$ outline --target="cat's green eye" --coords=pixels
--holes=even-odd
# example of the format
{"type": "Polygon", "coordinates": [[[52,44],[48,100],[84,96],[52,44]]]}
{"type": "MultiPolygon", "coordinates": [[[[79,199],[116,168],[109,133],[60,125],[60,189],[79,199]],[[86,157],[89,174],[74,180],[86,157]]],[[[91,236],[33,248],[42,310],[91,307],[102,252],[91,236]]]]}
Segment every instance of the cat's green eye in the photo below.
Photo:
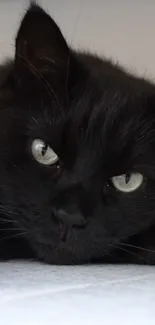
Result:
{"type": "Polygon", "coordinates": [[[32,143],[31,147],[33,156],[38,163],[45,165],[53,165],[57,163],[59,159],[57,155],[54,151],[50,146],[48,146],[46,142],[40,139],[35,139],[32,143]]]}
{"type": "Polygon", "coordinates": [[[138,173],[131,173],[127,174],[123,174],[118,176],[112,177],[112,182],[115,188],[120,191],[123,192],[127,193],[132,192],[136,190],[142,185],[143,181],[144,178],[142,174],[138,173]]]}

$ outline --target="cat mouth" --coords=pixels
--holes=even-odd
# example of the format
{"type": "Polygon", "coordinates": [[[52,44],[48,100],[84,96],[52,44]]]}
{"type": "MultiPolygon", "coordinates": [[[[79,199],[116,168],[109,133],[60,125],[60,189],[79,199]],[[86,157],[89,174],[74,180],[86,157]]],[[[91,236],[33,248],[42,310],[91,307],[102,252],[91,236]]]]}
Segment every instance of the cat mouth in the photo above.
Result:
{"type": "Polygon", "coordinates": [[[61,222],[60,227],[60,238],[61,242],[66,242],[66,240],[67,240],[70,229],[71,228],[63,224],[63,222],[61,222]]]}
{"type": "Polygon", "coordinates": [[[57,223],[57,231],[44,234],[39,234],[35,239],[31,240],[32,245],[36,246],[41,245],[45,246],[51,250],[52,252],[58,249],[60,248],[58,247],[67,247],[68,243],[74,239],[74,240],[76,243],[78,239],[77,232],[78,230],[78,234],[84,231],[86,227],[86,225],[80,226],[70,226],[61,222],[60,221],[58,225],[57,223]]]}
{"type": "Polygon", "coordinates": [[[71,226],[73,227],[65,225],[63,222],[61,222],[60,227],[60,241],[62,242],[66,242],[69,236],[70,232],[74,229],[82,230],[86,228],[86,224],[84,225],[79,226],[75,225],[71,226]]]}
{"type": "Polygon", "coordinates": [[[50,234],[42,236],[37,240],[32,243],[35,254],[38,259],[46,263],[57,265],[65,265],[82,264],[94,262],[103,260],[107,254],[106,246],[107,248],[109,243],[108,237],[105,241],[106,235],[102,230],[101,227],[96,230],[97,235],[94,236],[94,229],[93,225],[80,230],[74,229],[77,227],[70,227],[63,224],[59,224],[55,238],[50,234]],[[96,242],[96,236],[99,239],[96,242]]]}

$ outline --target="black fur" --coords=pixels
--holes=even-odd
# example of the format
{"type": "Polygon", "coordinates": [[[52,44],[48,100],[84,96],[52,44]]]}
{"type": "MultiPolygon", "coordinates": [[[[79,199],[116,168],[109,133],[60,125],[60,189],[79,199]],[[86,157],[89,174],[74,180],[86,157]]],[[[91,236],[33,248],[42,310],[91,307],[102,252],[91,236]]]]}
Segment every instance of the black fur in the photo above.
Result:
{"type": "Polygon", "coordinates": [[[110,62],[88,53],[80,53],[72,50],[68,46],[55,22],[38,5],[32,4],[28,10],[22,22],[17,35],[16,42],[15,59],[1,67],[0,74],[0,146],[1,150],[0,161],[0,191],[1,231],[0,254],[2,258],[34,256],[49,263],[60,264],[68,264],[94,262],[114,262],[155,263],[155,152],[155,86],[151,82],[132,76],[110,62]],[[44,166],[35,161],[32,155],[31,146],[32,141],[39,138],[46,141],[59,156],[59,166],[44,166]],[[112,185],[111,177],[131,172],[138,172],[144,175],[144,181],[141,187],[132,193],[124,193],[119,191],[112,185]]]}

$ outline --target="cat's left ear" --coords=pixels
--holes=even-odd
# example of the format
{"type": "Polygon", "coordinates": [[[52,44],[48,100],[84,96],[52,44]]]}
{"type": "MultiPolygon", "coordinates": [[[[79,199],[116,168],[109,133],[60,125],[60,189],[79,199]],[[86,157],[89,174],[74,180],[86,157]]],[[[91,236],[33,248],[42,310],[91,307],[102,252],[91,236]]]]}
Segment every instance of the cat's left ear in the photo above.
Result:
{"type": "Polygon", "coordinates": [[[24,70],[27,76],[36,76],[36,78],[44,80],[53,88],[55,92],[61,93],[66,90],[66,78],[69,82],[72,74],[76,79],[76,73],[78,77],[79,72],[79,68],[78,63],[75,58],[68,46],[59,28],[53,20],[45,11],[35,4],[33,3],[28,10],[24,18],[23,19],[16,38],[15,68],[18,68],[19,74],[22,69],[22,76],[24,76],[24,70]]]}

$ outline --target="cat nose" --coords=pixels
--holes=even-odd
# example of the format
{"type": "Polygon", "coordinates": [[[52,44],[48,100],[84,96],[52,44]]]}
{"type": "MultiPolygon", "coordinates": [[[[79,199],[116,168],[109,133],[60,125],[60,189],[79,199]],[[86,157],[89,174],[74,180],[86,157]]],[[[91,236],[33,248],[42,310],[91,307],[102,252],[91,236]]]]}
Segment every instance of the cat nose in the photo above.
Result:
{"type": "Polygon", "coordinates": [[[57,214],[59,219],[65,226],[70,227],[77,227],[81,228],[86,226],[87,222],[84,216],[83,217],[80,213],[76,212],[78,213],[72,213],[62,210],[58,210],[57,214]]]}

